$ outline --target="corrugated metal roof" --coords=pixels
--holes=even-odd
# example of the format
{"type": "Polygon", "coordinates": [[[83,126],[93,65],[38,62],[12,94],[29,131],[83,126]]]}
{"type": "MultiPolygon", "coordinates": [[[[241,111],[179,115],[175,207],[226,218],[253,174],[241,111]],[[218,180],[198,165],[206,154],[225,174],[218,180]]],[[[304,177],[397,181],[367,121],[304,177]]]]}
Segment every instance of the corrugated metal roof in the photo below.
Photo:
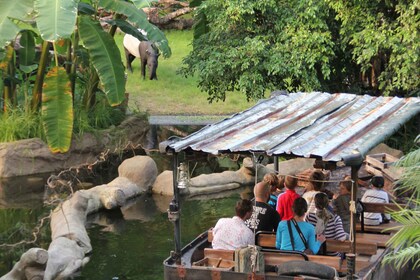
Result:
{"type": "Polygon", "coordinates": [[[302,157],[316,157],[321,158],[325,161],[340,161],[358,152],[363,156],[372,148],[394,133],[407,121],[420,112],[420,98],[377,97],[340,93],[333,94],[318,92],[309,93],[291,93],[287,95],[280,95],[261,101],[249,109],[216,123],[207,126],[193,134],[168,144],[176,153],[188,149],[215,154],[230,152],[263,152],[269,155],[292,155],[302,157]]]}

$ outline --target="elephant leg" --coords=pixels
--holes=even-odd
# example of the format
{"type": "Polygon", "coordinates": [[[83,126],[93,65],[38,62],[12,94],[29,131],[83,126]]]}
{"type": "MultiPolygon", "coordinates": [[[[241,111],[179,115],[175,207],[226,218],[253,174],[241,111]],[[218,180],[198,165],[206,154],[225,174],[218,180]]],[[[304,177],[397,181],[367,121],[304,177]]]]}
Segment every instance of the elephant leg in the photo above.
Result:
{"type": "Polygon", "coordinates": [[[126,62],[126,68],[132,73],[133,73],[132,66],[131,64],[135,57],[136,56],[134,56],[125,48],[124,47],[125,52],[126,62]]]}
{"type": "Polygon", "coordinates": [[[141,75],[143,78],[144,80],[145,78],[145,70],[147,62],[147,60],[145,60],[141,59],[141,75]]]}

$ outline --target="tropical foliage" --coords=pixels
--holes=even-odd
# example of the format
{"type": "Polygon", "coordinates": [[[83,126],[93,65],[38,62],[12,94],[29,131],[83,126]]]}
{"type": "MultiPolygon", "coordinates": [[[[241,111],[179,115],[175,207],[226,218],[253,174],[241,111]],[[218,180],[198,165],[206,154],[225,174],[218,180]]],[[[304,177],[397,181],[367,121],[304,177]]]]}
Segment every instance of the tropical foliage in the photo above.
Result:
{"type": "Polygon", "coordinates": [[[335,1],[290,0],[292,1],[196,0],[194,4],[198,5],[192,52],[183,60],[184,64],[179,72],[185,76],[197,74],[199,78],[199,88],[209,94],[209,100],[224,100],[228,92],[239,90],[249,99],[262,98],[267,91],[278,89],[294,91],[364,92],[378,95],[383,94],[407,95],[417,93],[420,86],[420,59],[420,16],[418,12],[420,5],[420,0],[409,1],[401,0],[384,1],[380,0],[367,1],[343,0],[335,1]]]}
{"type": "Polygon", "coordinates": [[[13,109],[21,106],[27,114],[36,114],[41,111],[44,130],[49,147],[54,152],[66,152],[69,148],[72,137],[75,111],[93,111],[97,103],[98,95],[105,95],[109,106],[117,106],[125,100],[125,75],[120,53],[113,37],[117,27],[141,40],[150,40],[160,49],[165,57],[169,57],[171,53],[166,37],[158,28],[148,22],[146,14],[140,8],[150,4],[150,0],[138,0],[130,2],[122,0],[24,0],[20,1],[0,1],[0,91],[3,103],[3,119],[13,109]],[[111,26],[108,31],[101,26],[106,24],[111,26]],[[148,33],[146,39],[138,28],[148,33]],[[108,20],[102,20],[103,15],[107,15],[108,20]]]}
{"type": "MultiPolygon", "coordinates": [[[[399,231],[391,238],[389,242],[392,247],[399,249],[385,257],[384,261],[390,263],[394,263],[397,269],[399,269],[407,264],[410,260],[414,260],[414,267],[419,268],[420,266],[420,148],[417,148],[417,150],[413,151],[405,156],[398,162],[398,166],[403,167],[405,171],[399,181],[400,185],[397,190],[410,196],[409,203],[413,205],[413,209],[403,209],[400,211],[393,213],[392,215],[395,220],[403,225],[399,231]]],[[[420,136],[418,136],[416,142],[420,145],[420,136]]]]}

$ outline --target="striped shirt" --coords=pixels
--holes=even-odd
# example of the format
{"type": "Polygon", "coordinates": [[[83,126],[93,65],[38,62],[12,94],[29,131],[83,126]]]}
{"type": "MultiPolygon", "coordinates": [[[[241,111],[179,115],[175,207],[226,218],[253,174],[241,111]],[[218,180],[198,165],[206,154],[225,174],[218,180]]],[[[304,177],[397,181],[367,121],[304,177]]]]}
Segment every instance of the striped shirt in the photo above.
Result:
{"type": "MultiPolygon", "coordinates": [[[[388,195],[384,190],[380,189],[368,189],[364,194],[361,200],[362,202],[379,203],[389,203],[389,200],[388,195]]],[[[369,225],[378,225],[383,222],[383,219],[381,213],[375,213],[365,212],[364,215],[364,224],[369,225]]],[[[385,218],[389,219],[391,218],[389,214],[385,214],[385,218]]]]}
{"type": "MultiPolygon", "coordinates": [[[[326,223],[324,234],[327,239],[331,239],[340,240],[342,241],[348,239],[348,234],[344,231],[343,226],[341,219],[338,215],[332,214],[333,217],[326,223]]],[[[306,216],[305,220],[314,226],[316,226],[317,222],[317,217],[315,213],[310,213],[306,216]]],[[[327,252],[327,255],[331,255],[336,256],[341,255],[337,252],[327,252]]]]}

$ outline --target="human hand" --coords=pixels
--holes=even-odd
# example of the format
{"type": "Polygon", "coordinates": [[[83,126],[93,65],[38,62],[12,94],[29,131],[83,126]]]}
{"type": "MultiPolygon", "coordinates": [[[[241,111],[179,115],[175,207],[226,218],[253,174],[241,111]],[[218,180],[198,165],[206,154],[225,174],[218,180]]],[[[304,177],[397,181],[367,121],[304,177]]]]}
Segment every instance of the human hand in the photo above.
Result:
{"type": "Polygon", "coordinates": [[[325,235],[321,234],[317,234],[317,240],[322,243],[325,242],[326,238],[325,235]]]}

